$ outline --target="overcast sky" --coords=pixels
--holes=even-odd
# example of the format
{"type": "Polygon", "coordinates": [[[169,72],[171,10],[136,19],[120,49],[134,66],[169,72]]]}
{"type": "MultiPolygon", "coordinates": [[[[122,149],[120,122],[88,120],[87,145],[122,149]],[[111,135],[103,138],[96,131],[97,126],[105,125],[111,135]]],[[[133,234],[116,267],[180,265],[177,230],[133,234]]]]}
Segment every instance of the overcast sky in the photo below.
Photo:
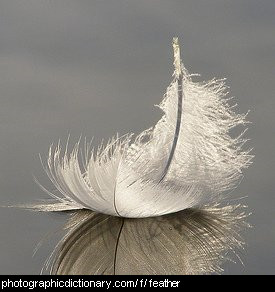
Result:
{"type": "MultiPolygon", "coordinates": [[[[170,0],[107,1],[103,0],[0,0],[0,204],[31,202],[47,197],[33,181],[33,174],[49,189],[53,188],[44,174],[38,156],[38,152],[45,158],[50,144],[60,138],[64,141],[69,133],[75,142],[79,136],[95,137],[95,146],[102,138],[107,139],[116,133],[139,132],[155,123],[162,113],[153,106],[158,103],[171,79],[173,69],[171,42],[173,36],[178,36],[182,45],[182,56],[189,71],[202,74],[200,80],[226,76],[231,92],[239,106],[238,110],[243,113],[250,109],[249,119],[252,123],[247,134],[256,156],[252,167],[246,171],[245,178],[237,190],[231,195],[235,198],[248,196],[244,201],[252,212],[250,221],[254,227],[245,234],[247,248],[241,255],[244,265],[229,263],[224,266],[226,274],[275,274],[275,222],[274,218],[275,202],[274,188],[275,184],[275,92],[274,88],[275,64],[275,0],[269,0],[170,0]]],[[[59,236],[55,235],[44,243],[36,255],[31,257],[35,246],[42,238],[62,228],[66,215],[36,214],[21,210],[9,209],[0,209],[0,274],[38,274],[43,263],[59,236]]]]}

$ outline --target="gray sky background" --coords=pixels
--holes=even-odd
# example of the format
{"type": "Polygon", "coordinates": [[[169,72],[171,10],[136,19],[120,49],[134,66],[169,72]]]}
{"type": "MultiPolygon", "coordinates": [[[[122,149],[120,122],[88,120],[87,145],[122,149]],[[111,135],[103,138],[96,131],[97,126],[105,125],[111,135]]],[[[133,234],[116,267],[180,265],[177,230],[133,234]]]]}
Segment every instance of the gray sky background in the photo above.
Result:
{"type": "MultiPolygon", "coordinates": [[[[64,0],[0,0],[0,9],[0,204],[10,204],[28,202],[47,197],[33,181],[33,174],[48,188],[52,187],[42,170],[38,155],[46,156],[49,145],[60,138],[64,141],[70,131],[72,140],[76,141],[81,133],[89,138],[95,136],[95,146],[102,138],[107,139],[116,133],[139,132],[155,123],[162,113],[152,105],[158,104],[171,78],[173,69],[171,42],[173,36],[179,36],[186,67],[192,72],[201,74],[201,80],[225,76],[241,112],[245,112],[250,109],[249,119],[252,123],[247,134],[256,156],[242,183],[232,196],[237,197],[249,196],[244,201],[253,213],[249,220],[255,227],[246,233],[247,249],[240,254],[245,265],[229,263],[224,266],[226,274],[275,274],[275,222],[274,217],[275,197],[274,193],[275,179],[275,94],[274,90],[275,56],[275,0],[243,0],[239,1],[213,0],[144,0],[132,1],[80,0],[76,1],[64,0]]],[[[60,229],[66,219],[65,215],[38,214],[16,209],[0,209],[0,274],[38,274],[43,263],[59,237],[55,235],[52,240],[46,241],[39,250],[36,256],[32,258],[33,249],[43,237],[60,229]]]]}

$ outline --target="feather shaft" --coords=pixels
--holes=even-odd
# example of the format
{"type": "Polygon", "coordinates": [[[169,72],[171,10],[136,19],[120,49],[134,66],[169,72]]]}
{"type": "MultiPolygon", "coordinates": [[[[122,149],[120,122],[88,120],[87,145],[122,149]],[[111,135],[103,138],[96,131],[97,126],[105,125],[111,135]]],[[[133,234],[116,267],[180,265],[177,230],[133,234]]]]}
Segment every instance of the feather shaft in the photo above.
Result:
{"type": "Polygon", "coordinates": [[[178,107],[177,116],[177,120],[176,125],[175,132],[171,149],[167,162],[160,179],[159,182],[162,182],[163,180],[166,176],[168,172],[173,159],[174,155],[176,149],[179,136],[180,132],[182,117],[182,108],[183,100],[182,81],[182,74],[180,74],[179,77],[178,81],[177,79],[178,93],[178,104],[177,109],[178,107]]]}
{"type": "Polygon", "coordinates": [[[167,162],[167,163],[160,178],[159,183],[163,181],[166,176],[168,172],[173,159],[174,155],[176,149],[180,131],[182,118],[182,114],[183,108],[182,110],[183,98],[183,84],[182,80],[183,76],[182,71],[181,64],[180,49],[178,41],[178,38],[173,38],[174,61],[175,73],[175,74],[177,81],[177,92],[178,96],[177,115],[176,124],[174,136],[171,148],[167,162]]]}

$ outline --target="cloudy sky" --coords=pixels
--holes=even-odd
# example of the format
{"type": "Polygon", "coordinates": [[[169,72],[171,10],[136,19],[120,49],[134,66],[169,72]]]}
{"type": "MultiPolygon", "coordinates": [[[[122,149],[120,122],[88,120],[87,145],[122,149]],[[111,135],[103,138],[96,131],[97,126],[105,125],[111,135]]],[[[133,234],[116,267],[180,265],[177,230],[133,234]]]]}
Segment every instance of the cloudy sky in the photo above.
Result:
{"type": "MultiPolygon", "coordinates": [[[[239,188],[232,194],[233,198],[244,197],[252,213],[249,221],[254,227],[245,234],[247,248],[241,255],[243,263],[229,263],[224,266],[226,274],[275,274],[275,222],[274,218],[275,200],[274,188],[275,184],[275,92],[274,88],[275,64],[275,0],[244,0],[240,1],[218,0],[144,0],[134,1],[118,0],[114,1],[100,0],[0,0],[0,9],[0,205],[35,201],[47,197],[34,182],[33,174],[49,189],[53,188],[43,173],[38,154],[45,157],[50,144],[60,138],[64,141],[69,133],[75,142],[79,136],[95,137],[95,146],[102,139],[107,139],[116,133],[139,132],[155,123],[162,113],[153,106],[158,103],[171,79],[173,69],[171,44],[172,36],[178,36],[182,45],[182,54],[187,68],[192,72],[201,74],[200,80],[225,76],[241,112],[250,110],[249,119],[252,123],[247,134],[255,155],[254,164],[247,172],[239,188]]],[[[44,261],[61,234],[54,235],[62,226],[67,216],[59,215],[36,214],[21,210],[0,209],[0,274],[38,274],[44,261]],[[31,257],[35,247],[43,237],[44,243],[36,255],[31,257]],[[50,240],[44,239],[53,234],[50,240]]]]}

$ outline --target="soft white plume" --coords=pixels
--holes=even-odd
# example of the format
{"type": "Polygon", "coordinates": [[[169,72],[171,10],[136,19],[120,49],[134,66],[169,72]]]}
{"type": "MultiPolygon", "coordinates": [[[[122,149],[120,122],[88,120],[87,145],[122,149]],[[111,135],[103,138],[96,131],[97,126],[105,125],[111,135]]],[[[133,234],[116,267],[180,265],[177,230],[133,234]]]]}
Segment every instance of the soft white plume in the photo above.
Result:
{"type": "Polygon", "coordinates": [[[58,191],[59,195],[49,194],[55,198],[57,203],[41,204],[31,207],[41,210],[51,211],[82,209],[86,209],[110,215],[133,218],[158,216],[196,207],[219,200],[221,195],[230,190],[238,183],[242,176],[242,170],[250,165],[251,156],[248,150],[243,150],[243,145],[246,141],[243,137],[243,131],[238,137],[231,137],[230,132],[234,127],[246,124],[246,114],[236,114],[228,102],[230,98],[226,98],[227,90],[223,80],[214,79],[208,82],[194,82],[181,61],[178,39],[174,38],[173,42],[174,52],[174,77],[166,92],[162,101],[159,106],[164,114],[154,127],[146,130],[133,139],[131,134],[120,138],[114,138],[104,147],[100,147],[96,152],[86,145],[84,151],[84,159],[80,159],[78,142],[70,154],[66,149],[62,152],[60,145],[55,148],[51,147],[45,169],[47,174],[58,191]]]}

